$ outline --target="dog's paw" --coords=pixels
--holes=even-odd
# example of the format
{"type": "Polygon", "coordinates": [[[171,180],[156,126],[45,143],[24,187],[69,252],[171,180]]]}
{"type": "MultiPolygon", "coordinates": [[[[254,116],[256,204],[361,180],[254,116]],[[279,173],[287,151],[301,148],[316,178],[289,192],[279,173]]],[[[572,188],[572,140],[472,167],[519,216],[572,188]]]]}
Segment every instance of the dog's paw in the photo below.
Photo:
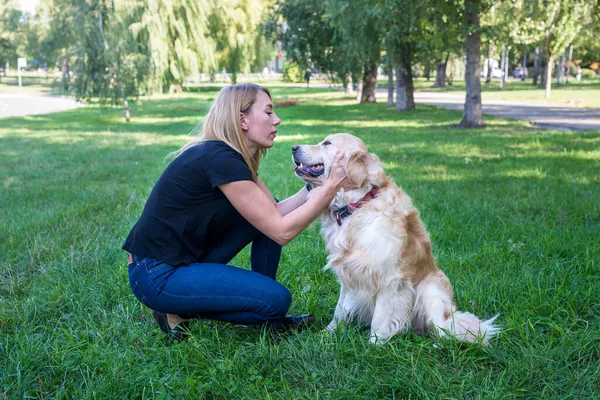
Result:
{"type": "Polygon", "coordinates": [[[387,344],[388,340],[381,337],[379,337],[376,335],[371,335],[369,339],[369,342],[374,345],[382,345],[387,344]]]}

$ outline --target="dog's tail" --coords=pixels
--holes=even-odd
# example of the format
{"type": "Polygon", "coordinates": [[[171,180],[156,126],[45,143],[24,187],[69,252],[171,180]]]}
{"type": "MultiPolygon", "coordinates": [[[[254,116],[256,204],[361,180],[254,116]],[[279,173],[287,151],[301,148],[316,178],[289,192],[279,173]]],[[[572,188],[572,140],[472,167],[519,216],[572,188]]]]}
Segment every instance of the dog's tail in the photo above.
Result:
{"type": "Polygon", "coordinates": [[[433,328],[440,338],[450,336],[462,341],[473,342],[488,344],[490,339],[502,329],[494,323],[498,315],[490,319],[482,321],[476,315],[466,312],[462,312],[457,310],[452,298],[452,290],[446,276],[438,270],[435,274],[431,274],[417,286],[416,290],[413,326],[418,330],[425,331],[433,328]]]}
{"type": "Polygon", "coordinates": [[[436,326],[438,333],[442,336],[450,335],[459,340],[471,342],[478,342],[484,344],[488,344],[491,337],[498,333],[502,329],[493,323],[499,315],[499,314],[487,320],[481,321],[476,315],[467,312],[455,311],[445,320],[443,326],[436,326]]]}

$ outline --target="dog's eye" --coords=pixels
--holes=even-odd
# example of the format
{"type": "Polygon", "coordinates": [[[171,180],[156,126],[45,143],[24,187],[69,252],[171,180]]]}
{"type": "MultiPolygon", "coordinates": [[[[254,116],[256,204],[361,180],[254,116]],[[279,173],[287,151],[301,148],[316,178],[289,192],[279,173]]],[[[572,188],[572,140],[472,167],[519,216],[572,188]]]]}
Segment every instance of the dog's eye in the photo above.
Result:
{"type": "Polygon", "coordinates": [[[326,146],[331,144],[331,142],[327,140],[328,141],[324,141],[322,144],[322,145],[326,146]]]}

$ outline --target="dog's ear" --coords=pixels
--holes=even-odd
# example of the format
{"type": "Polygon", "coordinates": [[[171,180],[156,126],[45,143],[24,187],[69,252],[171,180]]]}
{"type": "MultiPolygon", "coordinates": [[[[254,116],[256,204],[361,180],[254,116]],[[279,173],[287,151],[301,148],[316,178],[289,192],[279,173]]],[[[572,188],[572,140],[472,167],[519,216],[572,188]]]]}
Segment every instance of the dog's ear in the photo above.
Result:
{"type": "Polygon", "coordinates": [[[386,187],[388,178],[386,177],[383,166],[378,156],[372,153],[369,153],[366,158],[367,160],[368,179],[370,183],[380,188],[386,187]]]}
{"type": "Polygon", "coordinates": [[[361,187],[367,178],[368,174],[367,159],[366,161],[367,154],[363,151],[359,150],[350,154],[346,164],[346,173],[349,181],[356,187],[361,187]]]}

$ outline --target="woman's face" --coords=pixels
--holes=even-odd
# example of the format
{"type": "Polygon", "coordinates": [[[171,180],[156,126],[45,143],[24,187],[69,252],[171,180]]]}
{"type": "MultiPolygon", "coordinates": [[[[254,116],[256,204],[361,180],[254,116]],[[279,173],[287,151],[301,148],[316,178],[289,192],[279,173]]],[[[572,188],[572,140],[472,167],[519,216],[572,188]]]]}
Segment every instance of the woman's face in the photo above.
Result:
{"type": "Polygon", "coordinates": [[[253,153],[260,149],[265,149],[273,146],[277,130],[276,126],[280,124],[281,120],[277,116],[274,111],[272,101],[266,93],[259,91],[257,95],[256,100],[250,111],[249,115],[241,117],[241,126],[248,143],[249,150],[253,153]]]}

